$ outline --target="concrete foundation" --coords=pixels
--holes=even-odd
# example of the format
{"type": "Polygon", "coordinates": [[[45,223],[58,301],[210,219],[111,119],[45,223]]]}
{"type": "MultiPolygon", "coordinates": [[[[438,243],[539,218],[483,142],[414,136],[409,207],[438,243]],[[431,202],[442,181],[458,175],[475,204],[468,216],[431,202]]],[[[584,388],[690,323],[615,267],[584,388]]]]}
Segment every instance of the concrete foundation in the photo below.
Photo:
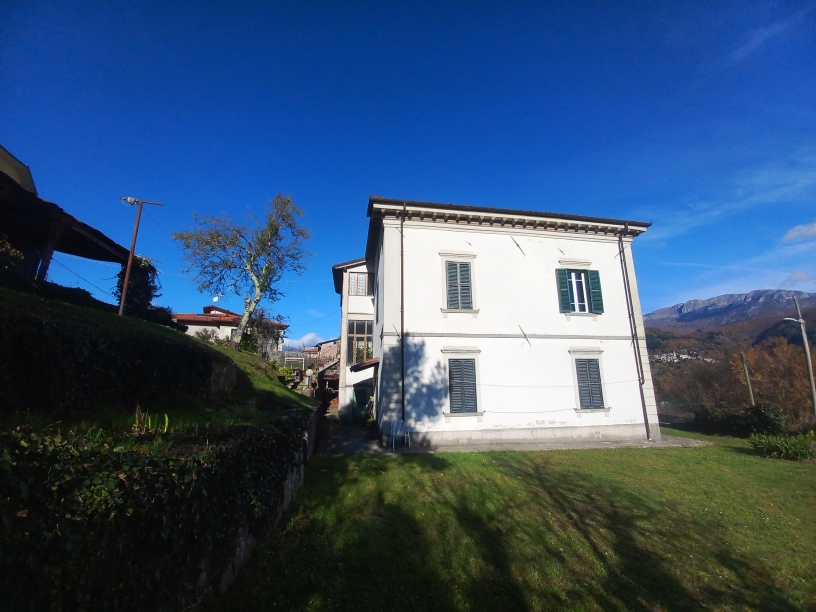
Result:
{"type": "MultiPolygon", "coordinates": [[[[454,431],[437,431],[411,432],[411,444],[418,446],[433,446],[460,445],[470,443],[482,444],[512,442],[559,441],[639,441],[646,440],[646,427],[642,424],[572,427],[552,427],[462,430],[454,431]]],[[[383,443],[390,446],[390,435],[383,434],[383,443]]]]}

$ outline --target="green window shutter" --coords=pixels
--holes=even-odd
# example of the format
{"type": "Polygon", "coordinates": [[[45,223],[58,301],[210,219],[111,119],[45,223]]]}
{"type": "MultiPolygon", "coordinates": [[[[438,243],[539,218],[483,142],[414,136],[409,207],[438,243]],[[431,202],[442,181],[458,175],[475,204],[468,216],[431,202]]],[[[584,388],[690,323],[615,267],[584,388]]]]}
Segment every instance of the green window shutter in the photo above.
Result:
{"type": "Polygon", "coordinates": [[[449,378],[450,410],[453,413],[470,412],[477,412],[476,378],[475,359],[451,359],[449,362],[449,378]]]}
{"type": "Polygon", "coordinates": [[[568,271],[565,269],[556,269],[556,273],[559,296],[559,302],[560,312],[565,313],[571,312],[568,276],[568,271]]]}
{"type": "Polygon", "coordinates": [[[472,309],[472,288],[470,268],[470,264],[465,262],[459,264],[459,281],[460,309],[472,309]]]}
{"type": "Polygon", "coordinates": [[[477,412],[476,378],[475,359],[465,359],[463,365],[463,372],[462,393],[463,401],[462,412],[477,412]]]}
{"type": "Polygon", "coordinates": [[[447,261],[446,266],[447,302],[447,309],[458,309],[460,300],[459,293],[458,267],[456,262],[447,261]]]}
{"type": "Polygon", "coordinates": [[[599,359],[575,359],[578,383],[580,406],[581,409],[600,409],[604,407],[599,365],[599,359]]]}
{"type": "Polygon", "coordinates": [[[601,286],[599,272],[596,270],[587,270],[587,276],[589,288],[590,306],[590,311],[593,313],[602,314],[604,310],[601,286]]]}

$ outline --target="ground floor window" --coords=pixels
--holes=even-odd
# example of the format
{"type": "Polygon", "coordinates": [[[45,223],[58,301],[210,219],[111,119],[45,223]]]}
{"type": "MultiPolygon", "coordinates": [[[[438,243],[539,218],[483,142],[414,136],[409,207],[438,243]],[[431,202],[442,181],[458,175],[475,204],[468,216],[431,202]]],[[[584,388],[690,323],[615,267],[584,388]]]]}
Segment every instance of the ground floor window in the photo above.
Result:
{"type": "Polygon", "coordinates": [[[476,367],[475,359],[450,359],[448,363],[449,367],[449,381],[450,413],[477,412],[476,367]]]}
{"type": "Polygon", "coordinates": [[[575,359],[580,405],[580,409],[604,409],[604,405],[599,359],[575,359]]]}
{"type": "Polygon", "coordinates": [[[348,320],[347,347],[347,365],[350,366],[367,360],[373,357],[373,321],[362,321],[348,320]]]}

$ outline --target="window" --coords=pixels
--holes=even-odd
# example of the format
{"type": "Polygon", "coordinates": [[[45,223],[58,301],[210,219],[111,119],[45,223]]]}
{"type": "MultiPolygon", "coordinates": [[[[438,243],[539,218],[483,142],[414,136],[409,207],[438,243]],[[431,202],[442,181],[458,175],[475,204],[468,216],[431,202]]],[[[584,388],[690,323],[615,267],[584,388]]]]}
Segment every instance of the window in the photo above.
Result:
{"type": "Polygon", "coordinates": [[[348,325],[347,350],[347,365],[349,366],[364,361],[373,357],[373,321],[359,321],[349,320],[348,325]]]}
{"type": "Polygon", "coordinates": [[[556,271],[558,285],[560,313],[585,313],[602,314],[604,310],[599,272],[595,270],[580,270],[558,269],[556,271]]]}
{"type": "Polygon", "coordinates": [[[349,273],[349,295],[364,296],[372,295],[371,294],[369,283],[369,275],[366,273],[349,273]]]}
{"type": "Polygon", "coordinates": [[[470,263],[464,262],[446,261],[447,309],[454,310],[473,310],[471,272],[470,263]]]}
{"type": "Polygon", "coordinates": [[[237,334],[237,329],[231,329],[230,332],[230,339],[233,340],[234,340],[237,334]]]}
{"type": "Polygon", "coordinates": [[[600,372],[599,359],[575,359],[579,399],[581,409],[603,409],[604,405],[600,372]]]}
{"type": "Polygon", "coordinates": [[[450,413],[456,413],[477,412],[476,371],[476,364],[475,359],[451,359],[448,361],[449,369],[450,413]]]}

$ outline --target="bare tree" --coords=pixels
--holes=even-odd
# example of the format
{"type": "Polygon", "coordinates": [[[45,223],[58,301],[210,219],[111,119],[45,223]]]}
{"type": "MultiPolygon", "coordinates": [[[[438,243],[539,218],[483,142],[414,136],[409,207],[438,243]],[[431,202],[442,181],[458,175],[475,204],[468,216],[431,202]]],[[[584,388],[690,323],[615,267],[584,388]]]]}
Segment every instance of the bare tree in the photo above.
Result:
{"type": "Polygon", "coordinates": [[[231,346],[237,347],[259,303],[265,299],[272,303],[284,296],[277,286],[285,272],[290,271],[300,274],[304,269],[303,261],[308,255],[304,249],[304,241],[309,238],[309,231],[299,226],[299,219],[303,214],[290,197],[278,194],[268,204],[265,219],[249,214],[243,224],[229,218],[193,215],[196,228],[190,231],[175,233],[173,237],[179,244],[189,265],[185,272],[194,272],[199,291],[217,294],[229,289],[244,299],[244,311],[231,346]]]}

